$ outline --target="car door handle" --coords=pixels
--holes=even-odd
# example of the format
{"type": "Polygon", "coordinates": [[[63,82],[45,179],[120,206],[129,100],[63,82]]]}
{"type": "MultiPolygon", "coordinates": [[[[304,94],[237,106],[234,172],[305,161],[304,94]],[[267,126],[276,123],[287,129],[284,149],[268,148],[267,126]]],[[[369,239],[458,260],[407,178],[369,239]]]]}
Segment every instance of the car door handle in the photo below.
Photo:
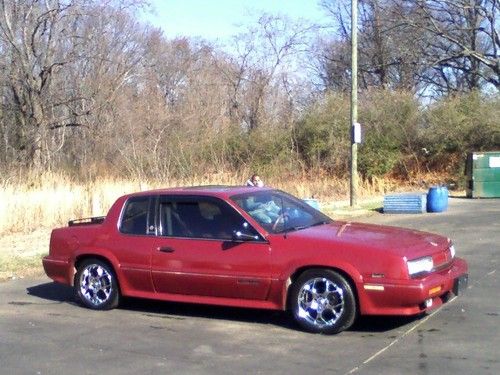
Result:
{"type": "Polygon", "coordinates": [[[173,248],[169,247],[160,247],[159,246],[158,251],[166,253],[171,253],[175,251],[173,248]]]}

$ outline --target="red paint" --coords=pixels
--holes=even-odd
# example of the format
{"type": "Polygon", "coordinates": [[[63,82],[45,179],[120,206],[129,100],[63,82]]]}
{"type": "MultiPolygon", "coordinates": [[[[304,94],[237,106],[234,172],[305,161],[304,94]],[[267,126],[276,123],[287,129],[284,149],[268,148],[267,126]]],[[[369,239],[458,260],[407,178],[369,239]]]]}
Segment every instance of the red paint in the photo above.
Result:
{"type": "MultiPolygon", "coordinates": [[[[98,257],[108,261],[116,273],[122,295],[173,301],[285,310],[288,287],[302,270],[309,268],[330,268],[339,270],[350,280],[356,292],[360,314],[395,315],[413,315],[425,311],[424,301],[429,298],[429,289],[441,286],[439,293],[431,296],[435,301],[434,307],[450,293],[456,278],[467,273],[467,263],[459,258],[451,259],[449,240],[442,236],[408,229],[336,221],[286,233],[274,233],[260,225],[231,198],[237,195],[252,192],[254,188],[203,188],[169,189],[137,193],[119,198],[111,208],[103,223],[59,228],[52,231],[49,255],[42,260],[47,276],[58,282],[73,285],[76,263],[86,257],[98,257]],[[213,238],[186,238],[157,235],[134,235],[121,233],[118,228],[123,206],[129,198],[142,196],[195,197],[211,197],[225,202],[259,233],[261,241],[248,241],[238,242],[213,238]],[[406,261],[432,255],[436,271],[415,279],[409,278],[406,261]],[[365,284],[383,286],[383,290],[365,290],[365,284]],[[384,276],[372,278],[372,274],[384,276]]],[[[159,214],[158,201],[153,199],[153,211],[156,218],[159,214]]],[[[159,222],[150,222],[154,228],[159,222]]],[[[264,192],[272,190],[259,189],[264,192]]]]}

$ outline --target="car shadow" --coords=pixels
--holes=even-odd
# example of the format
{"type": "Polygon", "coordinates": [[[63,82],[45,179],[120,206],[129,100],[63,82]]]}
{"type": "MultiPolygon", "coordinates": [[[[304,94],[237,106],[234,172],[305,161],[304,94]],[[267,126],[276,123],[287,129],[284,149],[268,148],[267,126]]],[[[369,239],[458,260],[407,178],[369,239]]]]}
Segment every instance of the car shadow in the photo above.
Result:
{"type": "MultiPolygon", "coordinates": [[[[171,319],[173,314],[180,319],[193,317],[246,322],[250,323],[269,324],[283,327],[293,329],[295,323],[290,320],[285,312],[269,310],[237,308],[185,303],[169,302],[154,300],[131,298],[123,298],[118,309],[136,311],[145,315],[164,315],[165,319],[171,319]]],[[[28,294],[48,301],[78,305],[72,287],[54,282],[49,282],[26,288],[28,294]]]]}
{"type": "Polygon", "coordinates": [[[59,283],[53,282],[49,282],[26,288],[27,294],[30,295],[47,300],[55,302],[59,302],[76,303],[74,297],[73,288],[59,283]]]}
{"type": "MultiPolygon", "coordinates": [[[[288,313],[281,311],[218,306],[171,302],[133,298],[123,298],[120,304],[119,309],[137,312],[147,316],[157,316],[163,319],[177,319],[202,318],[276,326],[292,330],[300,329],[292,319],[288,313]]],[[[357,319],[355,323],[348,331],[372,334],[390,331],[418,320],[422,316],[412,317],[363,316],[357,319]]],[[[26,288],[28,294],[48,301],[77,305],[72,287],[54,282],[50,282],[26,288]]]]}
{"type": "Polygon", "coordinates": [[[373,333],[381,333],[390,331],[396,329],[414,322],[421,319],[424,315],[418,315],[416,316],[363,316],[359,317],[354,324],[349,330],[354,332],[373,333]]]}
{"type": "Polygon", "coordinates": [[[171,319],[175,315],[175,319],[204,318],[216,320],[220,320],[278,326],[283,328],[292,329],[296,329],[295,323],[289,318],[287,313],[281,311],[257,309],[252,309],[232,307],[197,304],[170,302],[153,300],[130,298],[125,298],[120,305],[120,308],[131,311],[136,311],[148,316],[152,315],[167,319],[171,319]]]}

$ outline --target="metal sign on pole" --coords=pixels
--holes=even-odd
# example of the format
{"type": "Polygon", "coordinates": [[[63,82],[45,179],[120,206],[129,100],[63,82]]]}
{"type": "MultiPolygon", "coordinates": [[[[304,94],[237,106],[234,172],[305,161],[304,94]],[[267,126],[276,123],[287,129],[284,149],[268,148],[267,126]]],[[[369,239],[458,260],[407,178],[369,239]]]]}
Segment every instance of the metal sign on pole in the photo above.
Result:
{"type": "Polygon", "coordinates": [[[357,171],[357,144],[360,139],[357,139],[357,135],[361,136],[360,127],[357,121],[357,64],[358,66],[357,57],[357,24],[358,2],[357,0],[351,0],[352,9],[351,14],[351,129],[351,156],[350,187],[350,207],[357,207],[358,174],[357,171]]]}

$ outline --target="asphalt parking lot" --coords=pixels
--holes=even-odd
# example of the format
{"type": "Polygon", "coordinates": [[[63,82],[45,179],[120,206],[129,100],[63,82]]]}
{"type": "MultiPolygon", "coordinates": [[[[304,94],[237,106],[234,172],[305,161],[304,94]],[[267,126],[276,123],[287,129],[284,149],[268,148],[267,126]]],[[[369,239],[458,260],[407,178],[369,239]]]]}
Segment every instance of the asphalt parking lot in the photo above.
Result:
{"type": "Polygon", "coordinates": [[[158,373],[195,374],[232,374],[236,373],[269,374],[499,374],[500,320],[498,271],[500,254],[500,199],[490,200],[450,199],[448,211],[439,214],[395,215],[377,214],[355,220],[408,227],[447,235],[454,240],[458,255],[468,260],[470,271],[469,287],[464,295],[452,300],[431,314],[417,318],[362,317],[350,330],[334,336],[315,335],[298,331],[284,313],[178,304],[129,299],[118,309],[106,312],[91,311],[74,304],[71,289],[51,282],[48,278],[21,279],[0,283],[0,372],[4,374],[154,374],[158,373]]]}

